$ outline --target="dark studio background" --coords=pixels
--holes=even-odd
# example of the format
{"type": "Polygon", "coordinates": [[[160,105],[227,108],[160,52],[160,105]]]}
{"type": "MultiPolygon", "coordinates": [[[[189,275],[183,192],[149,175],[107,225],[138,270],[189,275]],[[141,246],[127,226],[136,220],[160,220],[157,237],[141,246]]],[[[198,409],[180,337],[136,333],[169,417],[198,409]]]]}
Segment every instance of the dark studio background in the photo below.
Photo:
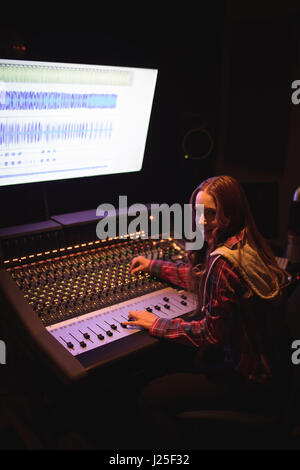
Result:
{"type": "MultiPolygon", "coordinates": [[[[177,16],[158,13],[150,20],[145,14],[139,18],[116,18],[107,24],[102,22],[98,32],[52,32],[23,29],[19,34],[26,46],[26,51],[21,58],[53,61],[158,68],[158,78],[151,119],[144,162],[142,171],[137,173],[45,183],[50,215],[93,208],[104,202],[111,202],[117,205],[119,195],[126,194],[130,205],[135,202],[188,202],[191,191],[201,180],[214,172],[215,155],[203,163],[185,161],[181,143],[185,131],[191,126],[205,123],[216,137],[220,96],[220,73],[223,21],[223,10],[221,6],[215,11],[208,9],[197,18],[190,15],[177,16]]],[[[43,201],[41,195],[41,185],[36,184],[31,186],[5,188],[1,193],[10,203],[5,211],[6,224],[12,225],[43,219],[43,201]]]]}
{"type": "Polygon", "coordinates": [[[44,11],[30,12],[26,6],[8,9],[0,16],[0,56],[4,58],[157,68],[158,76],[142,172],[135,173],[50,182],[0,188],[1,213],[0,228],[45,220],[45,197],[47,201],[50,216],[96,208],[99,204],[107,202],[118,206],[118,195],[128,195],[128,203],[187,203],[194,188],[204,179],[219,174],[229,174],[238,178],[244,186],[259,228],[281,256],[286,248],[290,206],[294,191],[300,184],[300,108],[291,103],[291,82],[300,78],[299,22],[300,2],[276,2],[268,1],[244,2],[232,1],[202,2],[192,6],[183,4],[180,11],[161,8],[122,9],[97,7],[74,7],[71,13],[59,14],[57,8],[46,6],[44,11]],[[198,134],[188,141],[189,158],[185,158],[184,137],[190,131],[200,127],[206,128],[213,141],[213,147],[206,158],[202,159],[209,146],[205,134],[198,134]]]}
{"type": "Polygon", "coordinates": [[[194,10],[171,11],[166,8],[118,12],[102,9],[101,16],[93,19],[90,11],[58,15],[51,11],[43,16],[43,24],[24,7],[1,15],[0,48],[2,57],[64,62],[158,68],[158,76],[142,172],[1,188],[1,227],[24,224],[45,219],[44,197],[46,196],[50,215],[95,208],[104,201],[118,205],[118,195],[128,195],[128,203],[141,202],[187,203],[192,190],[204,179],[215,174],[228,173],[239,178],[244,185],[259,226],[264,235],[284,247],[286,241],[287,215],[293,191],[298,186],[299,160],[296,156],[299,143],[293,131],[299,113],[291,101],[291,82],[297,78],[299,33],[298,22],[299,8],[296,2],[242,2],[231,1],[200,3],[196,15],[194,10]],[[183,149],[183,139],[187,132],[203,126],[212,138],[213,148],[205,159],[200,158],[208,151],[209,143],[205,134],[192,133],[183,149]],[[193,158],[184,159],[187,150],[193,158]],[[90,25],[88,30],[80,25],[90,25]]]}

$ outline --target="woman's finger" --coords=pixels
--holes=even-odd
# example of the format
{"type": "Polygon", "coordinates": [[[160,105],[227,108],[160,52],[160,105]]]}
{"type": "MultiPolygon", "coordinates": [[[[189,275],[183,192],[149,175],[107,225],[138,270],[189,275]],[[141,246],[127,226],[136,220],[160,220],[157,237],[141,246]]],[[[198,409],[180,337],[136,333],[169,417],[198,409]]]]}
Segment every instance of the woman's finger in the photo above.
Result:
{"type": "Polygon", "coordinates": [[[131,322],[138,317],[136,317],[136,312],[132,310],[130,312],[129,310],[128,316],[128,320],[131,319],[131,322]]]}
{"type": "Polygon", "coordinates": [[[132,273],[130,274],[135,274],[133,273],[137,272],[141,270],[141,268],[142,267],[138,266],[133,269],[132,268],[130,272],[132,273]]]}
{"type": "Polygon", "coordinates": [[[137,259],[139,258],[134,258],[132,261],[130,268],[130,271],[132,275],[133,273],[138,271],[141,270],[141,264],[139,260],[137,259]]]}
{"type": "Polygon", "coordinates": [[[135,321],[124,321],[123,320],[122,325],[137,325],[137,322],[135,321]]]}

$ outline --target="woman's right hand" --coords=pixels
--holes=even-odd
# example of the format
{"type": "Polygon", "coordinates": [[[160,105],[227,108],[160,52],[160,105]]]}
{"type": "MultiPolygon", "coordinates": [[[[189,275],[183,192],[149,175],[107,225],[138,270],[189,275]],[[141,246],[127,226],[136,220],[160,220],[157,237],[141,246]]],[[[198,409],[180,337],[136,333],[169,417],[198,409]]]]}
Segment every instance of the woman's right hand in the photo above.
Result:
{"type": "Polygon", "coordinates": [[[130,268],[130,273],[133,274],[136,272],[141,271],[148,271],[150,263],[150,260],[142,256],[138,256],[138,257],[133,258],[130,268]]]}

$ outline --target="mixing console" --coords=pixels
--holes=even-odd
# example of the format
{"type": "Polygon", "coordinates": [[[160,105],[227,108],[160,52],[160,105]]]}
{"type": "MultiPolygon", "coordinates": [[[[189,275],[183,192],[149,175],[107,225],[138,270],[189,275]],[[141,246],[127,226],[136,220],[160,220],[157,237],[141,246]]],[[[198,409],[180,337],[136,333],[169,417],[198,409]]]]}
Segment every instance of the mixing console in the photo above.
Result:
{"type": "Polygon", "coordinates": [[[173,259],[182,256],[182,251],[179,246],[168,240],[140,240],[125,241],[114,245],[106,246],[40,261],[11,268],[7,270],[22,291],[25,298],[41,320],[43,324],[47,326],[128,300],[163,288],[167,285],[146,273],[130,274],[131,261],[134,256],[141,255],[153,259],[173,259]]]}
{"type": "MultiPolygon", "coordinates": [[[[96,240],[85,243],[49,248],[35,254],[32,250],[32,243],[23,256],[5,257],[4,268],[0,273],[1,289],[13,310],[8,315],[8,320],[19,321],[13,327],[14,332],[21,326],[37,348],[64,378],[73,381],[85,376],[89,370],[98,368],[117,359],[155,344],[158,340],[136,326],[126,326],[122,323],[128,319],[129,310],[148,310],[158,316],[171,319],[191,312],[196,307],[193,295],[158,279],[155,275],[143,272],[131,274],[130,268],[133,257],[141,255],[149,259],[171,260],[176,262],[184,260],[184,250],[174,239],[160,240],[141,238],[141,233],[109,240],[96,240]]],[[[25,242],[18,238],[18,247],[25,246],[25,242]]],[[[44,240],[50,240],[49,232],[45,232],[44,240]]]]}
{"type": "Polygon", "coordinates": [[[102,346],[109,344],[138,332],[141,328],[134,326],[125,326],[122,322],[128,319],[129,310],[146,310],[164,318],[172,318],[177,317],[193,310],[196,306],[192,295],[191,294],[168,287],[158,292],[153,292],[137,298],[132,301],[126,301],[116,305],[86,314],[76,318],[47,327],[47,330],[66,348],[75,356],[102,346]]]}

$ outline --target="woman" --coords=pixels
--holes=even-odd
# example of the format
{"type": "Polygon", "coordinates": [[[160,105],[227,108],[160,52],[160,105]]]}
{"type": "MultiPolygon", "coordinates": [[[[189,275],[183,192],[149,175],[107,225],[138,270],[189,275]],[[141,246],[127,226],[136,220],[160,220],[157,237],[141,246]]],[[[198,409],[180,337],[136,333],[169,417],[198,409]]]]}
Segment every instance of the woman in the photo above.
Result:
{"type": "Polygon", "coordinates": [[[283,288],[287,280],[287,274],[278,267],[273,254],[256,227],[243,190],[238,181],[229,176],[217,176],[206,180],[192,193],[191,201],[195,223],[204,222],[204,249],[188,253],[189,264],[176,265],[170,262],[158,260],[149,260],[141,256],[132,259],[131,272],[146,271],[157,275],[162,279],[194,291],[197,295],[199,307],[193,320],[159,318],[148,311],[130,311],[128,323],[146,328],[151,335],[198,347],[200,359],[196,370],[190,373],[170,375],[156,380],[145,389],[141,402],[143,410],[154,421],[156,415],[158,429],[169,427],[167,444],[171,445],[176,443],[175,427],[170,424],[171,416],[187,408],[219,406],[259,405],[258,399],[264,407],[263,395],[270,401],[269,393],[280,378],[282,364],[278,346],[279,333],[282,327],[280,310],[283,288]],[[198,204],[204,204],[204,219],[197,213],[198,204]]]}

